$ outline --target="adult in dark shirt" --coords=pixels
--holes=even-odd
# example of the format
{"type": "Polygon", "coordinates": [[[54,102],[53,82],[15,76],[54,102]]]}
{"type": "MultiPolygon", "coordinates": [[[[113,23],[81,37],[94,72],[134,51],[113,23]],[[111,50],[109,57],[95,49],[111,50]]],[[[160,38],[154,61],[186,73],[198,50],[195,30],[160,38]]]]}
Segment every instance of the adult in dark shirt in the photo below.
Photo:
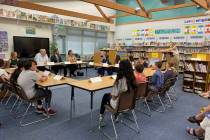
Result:
{"type": "MultiPolygon", "coordinates": [[[[105,72],[106,69],[108,74],[108,75],[112,75],[113,73],[112,69],[110,68],[101,67],[100,69],[99,67],[97,72],[99,76],[104,76],[105,72]]],[[[104,63],[111,64],[109,60],[109,57],[107,53],[106,52],[102,52],[101,57],[101,63],[104,63]]]]}
{"type": "MultiPolygon", "coordinates": [[[[59,52],[58,48],[56,48],[53,53],[54,53],[51,57],[50,59],[52,63],[53,62],[57,63],[62,62],[62,59],[59,52]]],[[[56,75],[58,73],[60,69],[64,69],[64,76],[68,75],[67,74],[67,68],[61,65],[56,65],[58,66],[53,66],[52,69],[56,75]]]]}

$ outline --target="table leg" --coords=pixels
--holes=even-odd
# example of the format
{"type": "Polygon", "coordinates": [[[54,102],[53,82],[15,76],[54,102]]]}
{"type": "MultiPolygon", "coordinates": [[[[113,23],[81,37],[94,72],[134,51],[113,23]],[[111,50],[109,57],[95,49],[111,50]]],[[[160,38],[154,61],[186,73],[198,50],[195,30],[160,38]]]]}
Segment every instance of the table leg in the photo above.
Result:
{"type": "MultiPolygon", "coordinates": [[[[72,118],[72,105],[74,101],[74,86],[72,86],[71,93],[71,98],[70,111],[70,121],[72,118]]],[[[75,105],[74,104],[74,106],[75,106],[75,105]]]]}
{"type": "Polygon", "coordinates": [[[90,106],[91,112],[91,127],[93,124],[93,92],[92,91],[90,92],[91,98],[90,106]]]}
{"type": "Polygon", "coordinates": [[[87,76],[87,63],[86,65],[86,78],[87,76]]]}

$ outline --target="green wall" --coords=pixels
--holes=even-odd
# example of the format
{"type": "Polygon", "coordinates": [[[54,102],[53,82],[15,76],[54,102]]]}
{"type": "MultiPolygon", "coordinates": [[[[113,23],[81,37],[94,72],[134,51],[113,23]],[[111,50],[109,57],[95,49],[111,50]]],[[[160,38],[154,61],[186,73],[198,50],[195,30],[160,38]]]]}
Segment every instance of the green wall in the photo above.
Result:
{"type": "MultiPolygon", "coordinates": [[[[198,8],[194,6],[195,7],[189,7],[176,9],[163,11],[157,12],[153,12],[152,15],[152,20],[158,20],[168,18],[172,18],[176,17],[183,16],[191,15],[204,13],[206,11],[202,8],[198,8]]],[[[174,4],[173,0],[171,0],[166,4],[162,4],[160,0],[142,0],[143,3],[146,10],[151,9],[164,7],[172,5],[174,5],[174,4]]],[[[134,22],[138,22],[149,21],[149,19],[137,16],[128,16],[124,17],[120,17],[116,19],[116,23],[118,24],[134,22]]],[[[117,0],[118,3],[126,5],[134,8],[139,7],[135,0],[117,0]]],[[[189,2],[192,0],[185,0],[185,2],[189,2]]],[[[117,14],[119,14],[123,12],[117,11],[117,14]]]]}

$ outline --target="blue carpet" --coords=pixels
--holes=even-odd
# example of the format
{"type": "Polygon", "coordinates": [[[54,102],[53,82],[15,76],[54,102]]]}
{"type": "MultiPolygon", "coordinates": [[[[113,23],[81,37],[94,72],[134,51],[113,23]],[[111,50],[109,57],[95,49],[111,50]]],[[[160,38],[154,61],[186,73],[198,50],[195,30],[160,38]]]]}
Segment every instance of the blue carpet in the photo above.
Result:
{"type": "MultiPolygon", "coordinates": [[[[96,92],[94,96],[94,113],[93,119],[94,123],[93,127],[90,124],[90,96],[88,92],[83,90],[75,89],[76,107],[76,112],[74,116],[73,120],[69,120],[70,104],[70,98],[71,88],[68,86],[53,87],[52,90],[53,94],[52,107],[57,110],[57,115],[47,120],[37,124],[24,127],[19,127],[19,119],[16,119],[12,113],[2,105],[0,107],[0,121],[2,122],[2,126],[0,129],[0,140],[65,140],[69,139],[70,140],[76,139],[77,140],[102,140],[107,138],[103,136],[97,131],[90,131],[92,128],[96,128],[98,118],[99,110],[101,99],[104,93],[108,92],[112,89],[108,89],[101,91],[96,92]]],[[[197,112],[201,106],[207,105],[210,101],[203,99],[196,95],[191,93],[186,93],[182,91],[182,80],[180,80],[176,83],[176,87],[175,89],[178,94],[178,99],[175,103],[174,107],[167,109],[165,113],[152,112],[152,116],[149,117],[137,111],[136,112],[141,131],[138,134],[121,124],[117,124],[117,130],[119,134],[121,140],[128,140],[126,139],[135,140],[180,140],[192,140],[193,138],[187,134],[186,135],[185,128],[188,126],[196,127],[196,125],[189,124],[185,118],[197,112]]],[[[110,119],[109,114],[106,114],[106,126],[103,130],[107,132],[111,135],[114,136],[113,130],[110,119]]],[[[88,72],[88,77],[96,76],[95,71],[90,69],[88,72]]],[[[28,118],[41,117],[36,115],[33,115],[28,118]]],[[[77,79],[83,79],[86,77],[77,77],[77,79]]]]}

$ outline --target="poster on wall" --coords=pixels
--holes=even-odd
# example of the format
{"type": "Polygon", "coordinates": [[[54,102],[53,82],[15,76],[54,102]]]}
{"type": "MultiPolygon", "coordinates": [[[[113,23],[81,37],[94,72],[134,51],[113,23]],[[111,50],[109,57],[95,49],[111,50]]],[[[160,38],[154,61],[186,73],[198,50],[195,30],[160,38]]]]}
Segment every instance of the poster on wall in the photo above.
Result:
{"type": "Polygon", "coordinates": [[[171,36],[171,41],[174,42],[186,42],[187,38],[186,36],[173,36],[172,38],[171,36]]]}
{"type": "Polygon", "coordinates": [[[6,31],[0,31],[0,52],[3,52],[8,51],[8,35],[6,31]]]}

